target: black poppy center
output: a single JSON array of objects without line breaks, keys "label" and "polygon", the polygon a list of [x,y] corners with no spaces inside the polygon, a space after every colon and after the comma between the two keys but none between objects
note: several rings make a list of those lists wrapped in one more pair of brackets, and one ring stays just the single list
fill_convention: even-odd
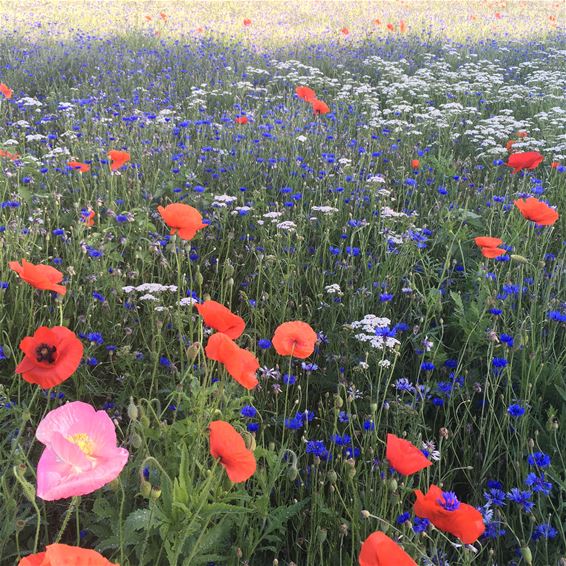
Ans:
[{"label": "black poppy center", "polygon": [[36,349],[36,358],[38,362],[46,362],[51,364],[55,362],[56,346],[51,346],[47,344],[40,344]]}]

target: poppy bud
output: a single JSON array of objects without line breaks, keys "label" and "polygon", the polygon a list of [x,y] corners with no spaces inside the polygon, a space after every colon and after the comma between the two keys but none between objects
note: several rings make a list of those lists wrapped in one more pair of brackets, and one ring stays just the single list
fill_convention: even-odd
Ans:
[{"label": "poppy bud", "polygon": [[229,278],[233,276],[235,270],[233,265],[231,263],[227,261],[224,266],[224,273],[227,278]]},{"label": "poppy bud", "polygon": [[532,553],[529,547],[525,546],[521,548],[521,554],[525,561],[527,565],[531,565],[533,564],[532,559]]},{"label": "poppy bud", "polygon": [[299,472],[296,466],[291,466],[288,470],[287,475],[288,479],[292,481],[296,480],[299,474]]},{"label": "poppy bud", "polygon": [[147,481],[144,478],[141,483],[140,488],[140,492],[143,497],[147,499],[150,497],[151,492],[152,488],[151,483]]},{"label": "poppy bud", "polygon": [[272,440],[271,442],[269,442],[268,446],[268,450],[270,451],[274,451],[275,449],[275,444]]},{"label": "poppy bud", "polygon": [[23,530],[27,525],[27,521],[22,519],[18,519],[17,521],[16,519],[15,526],[16,530],[19,531]]},{"label": "poppy bud", "polygon": [[341,396],[337,394],[336,393],[334,401],[334,405],[336,408],[340,408],[343,406],[344,402]]},{"label": "poppy bud", "polygon": [[329,470],[327,474],[327,478],[330,483],[333,484],[337,482],[338,476],[335,470]]},{"label": "poppy bud", "polygon": [[194,361],[198,355],[199,350],[200,352],[201,344],[198,342],[194,342],[187,350],[187,355],[190,362]]},{"label": "poppy bud", "polygon": [[396,479],[395,478],[391,478],[388,482],[388,486],[392,492],[396,492],[398,488],[398,483]]},{"label": "poppy bud", "polygon": [[206,303],[206,301],[210,301],[211,299],[211,298],[210,294],[207,293],[203,295],[203,299]]},{"label": "poppy bud", "polygon": [[150,426],[150,419],[144,414],[142,414],[141,418],[140,416],[140,421],[143,426],[147,428],[148,427]]},{"label": "poppy bud", "polygon": [[131,420],[135,421],[137,420],[139,415],[139,411],[133,400],[133,397],[130,397],[130,402],[128,406],[127,411],[128,416]]},{"label": "poppy bud", "polygon": [[327,537],[327,530],[323,528],[319,528],[318,533],[317,531],[317,536],[319,544],[321,545],[326,541]]},{"label": "poppy bud", "polygon": [[515,254],[511,254],[510,256],[511,260],[516,261],[514,262],[525,264],[529,264],[528,259],[521,255]]},{"label": "poppy bud", "polygon": [[528,441],[528,446],[530,450],[533,450],[535,447],[535,443],[533,439],[531,437]]},{"label": "poppy bud", "polygon": [[361,513],[362,519],[369,519],[370,515],[371,515],[369,511],[367,510],[362,510]]},{"label": "poppy bud", "polygon": [[372,414],[375,414],[377,411],[378,407],[377,403],[371,403],[370,406],[370,410]]},{"label": "poppy bud", "polygon": [[272,566],[278,566],[279,564],[279,563],[278,559],[274,559],[272,563]]},{"label": "poppy bud", "polygon": [[196,274],[196,281],[198,286],[201,287],[202,287],[204,280],[204,278],[202,274],[199,269]]},{"label": "poppy bud", "polygon": [[449,436],[449,430],[445,427],[441,427],[439,431],[439,434],[442,438],[447,439]]},{"label": "poppy bud", "polygon": [[142,438],[141,437],[138,433],[134,432],[132,432],[130,436],[130,443],[134,448],[138,449],[142,446],[143,442]]},{"label": "poppy bud", "polygon": [[153,487],[150,492],[149,497],[150,500],[152,501],[156,501],[160,496],[162,492],[160,488],[158,487]]},{"label": "poppy bud", "polygon": [[243,438],[245,442],[246,446],[247,449],[252,451],[253,452],[256,448],[256,441],[254,435],[247,431],[240,433]]},{"label": "poppy bud", "polygon": [[241,548],[238,547],[235,552],[238,559],[241,559],[243,557],[243,553],[241,549]]},{"label": "poppy bud", "polygon": [[234,279],[233,278],[229,278],[227,282],[228,287],[233,287],[234,283]]}]

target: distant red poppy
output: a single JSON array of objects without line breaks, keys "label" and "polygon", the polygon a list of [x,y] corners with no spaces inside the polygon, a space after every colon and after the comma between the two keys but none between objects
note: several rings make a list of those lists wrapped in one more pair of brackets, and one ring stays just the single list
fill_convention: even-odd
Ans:
[{"label": "distant red poppy", "polygon": [[218,332],[209,337],[205,351],[208,358],[219,362],[223,364],[226,370],[240,385],[249,390],[255,388],[258,384],[256,373],[259,368],[259,363],[253,353],[241,348],[224,333]]},{"label": "distant red poppy", "polygon": [[523,130],[517,132],[517,137],[521,138],[522,139],[528,137],[528,132]]},{"label": "distant red poppy", "polygon": [[210,453],[213,458],[219,458],[221,464],[225,469],[230,480],[235,483],[240,483],[249,479],[256,472],[256,461],[253,452],[246,447],[245,442],[241,435],[233,428],[235,427],[224,421],[218,420],[210,423],[209,427],[210,435],[209,439],[210,447]]},{"label": "distant red poppy", "polygon": [[225,306],[213,300],[208,300],[201,304],[196,304],[196,307],[201,317],[203,318],[206,325],[226,335],[231,339],[234,340],[241,336],[246,326],[245,321],[240,317],[233,313]]},{"label": "distant red poppy", "polygon": [[35,265],[23,259],[21,264],[15,261],[9,262],[9,267],[19,275],[19,277],[35,288],[42,290],[49,290],[65,296],[67,290],[64,286],[59,284],[63,278],[63,273],[51,266],[39,264]]},{"label": "distant red poppy", "polygon": [[50,328],[41,325],[32,336],[27,336],[21,341],[19,346],[25,355],[21,362],[17,365],[15,372],[21,374],[25,381],[39,385],[44,390],[58,385],[70,377],[78,367],[83,355],[83,345],[74,332],[63,326],[57,326]]},{"label": "distant red poppy", "polygon": [[340,30],[343,35],[348,35],[350,32],[348,28],[346,27],[344,27]]},{"label": "distant red poppy", "polygon": [[552,225],[559,219],[559,213],[554,209],[544,203],[533,197],[530,197],[526,199],[521,199],[514,201],[515,206],[519,209],[522,215],[527,219],[541,225]]},{"label": "distant red poppy", "polygon": [[377,18],[373,20],[373,23],[376,25],[381,25],[381,23],[380,19]]},{"label": "distant red poppy", "polygon": [[326,114],[330,112],[330,109],[328,105],[322,101],[317,99],[311,99],[313,100],[309,100],[314,112],[314,114],[318,115],[322,115]]},{"label": "distant red poppy", "polygon": [[523,169],[534,170],[545,158],[539,152],[533,151],[531,152],[524,152],[511,154],[506,165],[514,169],[512,173],[515,174]]},{"label": "distant red poppy", "polygon": [[199,27],[195,29],[196,33],[204,33],[204,29],[203,27]]},{"label": "distant red poppy", "polygon": [[363,542],[358,559],[360,566],[417,566],[416,562],[396,543],[384,533],[379,530],[373,533]]},{"label": "distant red poppy", "polygon": [[95,225],[95,223],[94,218],[96,214],[94,210],[89,210],[88,212],[84,213],[81,214],[81,222],[84,222],[89,228]]},{"label": "distant red poppy", "polygon": [[167,207],[158,206],[157,209],[164,221],[171,229],[171,235],[178,233],[179,237],[184,240],[190,240],[195,237],[196,233],[207,226],[203,224],[200,212],[196,209],[188,205],[180,203],[174,203],[166,206]]},{"label": "distant red poppy", "polygon": [[162,12],[159,13],[160,17],[163,21],[167,21],[168,17],[168,15],[166,13]]},{"label": "distant red poppy", "polygon": [[436,528],[447,532],[457,537],[465,544],[473,544],[486,529],[480,512],[470,505],[459,502],[453,493],[443,491],[437,485],[431,485],[426,496],[419,490],[415,490],[416,499],[413,509],[417,517],[429,519]]},{"label": "distant red poppy", "polygon": [[309,102],[316,99],[316,94],[314,90],[308,87],[304,86],[299,86],[297,87],[296,87],[295,91],[298,97],[305,101]]},{"label": "distant red poppy", "polygon": [[108,152],[108,156],[111,161],[110,167],[111,171],[115,171],[121,168],[126,162],[130,161],[130,153],[125,151],[116,150],[112,150]]},{"label": "distant red poppy", "polygon": [[557,169],[560,165],[560,163],[555,161],[554,160],[551,164],[551,168]]},{"label": "distant red poppy", "polygon": [[420,166],[420,161],[417,159],[415,159],[411,161],[411,165],[412,169],[418,169]]},{"label": "distant red poppy", "polygon": [[252,20],[248,18],[245,18],[243,21],[243,25],[246,26],[250,26],[252,24]]},{"label": "distant red poppy", "polygon": [[239,124],[243,125],[248,123],[248,119],[247,116],[240,116],[236,118],[235,117],[235,122]]},{"label": "distant red poppy", "polygon": [[394,31],[394,29],[395,29],[393,24],[392,23],[388,23],[386,26],[389,31]]},{"label": "distant red poppy", "polygon": [[406,24],[404,20],[400,20],[399,25],[400,34],[405,32],[407,28]]},{"label": "distant red poppy", "polygon": [[66,164],[70,167],[75,170],[77,170],[82,173],[87,172],[90,170],[90,166],[88,164],[79,162],[77,161],[70,161]]},{"label": "distant red poppy", "polygon": [[420,450],[410,442],[397,436],[389,433],[387,437],[386,454],[386,458],[392,468],[400,474],[408,476],[432,465],[432,464]]},{"label": "distant red poppy", "polygon": [[277,327],[272,339],[272,343],[277,353],[283,356],[292,356],[298,358],[304,359],[312,354],[318,337],[316,333],[309,324],[301,321],[292,321],[283,323]]},{"label": "distant red poppy", "polygon": [[512,147],[516,142],[516,140],[508,140],[505,146],[507,151],[511,153],[512,151]]},{"label": "distant red poppy", "polygon": [[4,96],[7,100],[11,98],[13,94],[13,90],[3,83],[0,83],[0,91]]},{"label": "distant red poppy", "polygon": [[71,546],[59,543],[55,543],[47,546],[46,551],[27,556],[23,558],[18,562],[18,566],[62,566],[66,565],[71,566],[120,566],[110,562],[100,554],[94,550]]},{"label": "distant red poppy", "polygon": [[0,157],[5,157],[11,160],[12,161],[14,161],[20,158],[20,155],[16,153],[12,153],[2,149],[0,149]]},{"label": "distant red poppy", "polygon": [[484,236],[486,237],[476,237],[474,240],[476,244],[480,249],[483,256],[489,258],[494,258],[505,254],[507,250],[497,247],[503,243],[502,239],[491,237]]},{"label": "distant red poppy", "polygon": [[502,19],[502,14],[498,12],[495,13],[495,18],[498,19]]},{"label": "distant red poppy", "polygon": [[112,171],[116,171],[125,165],[130,159],[130,154],[126,151],[120,151],[116,149],[112,149],[112,150],[108,152],[108,156],[111,162],[110,169]]}]

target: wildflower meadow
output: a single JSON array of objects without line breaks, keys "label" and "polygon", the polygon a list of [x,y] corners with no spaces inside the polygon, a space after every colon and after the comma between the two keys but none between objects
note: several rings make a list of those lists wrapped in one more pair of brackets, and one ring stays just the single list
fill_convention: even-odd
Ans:
[{"label": "wildflower meadow", "polygon": [[566,231],[566,5],[554,0],[171,0],[5,0],[0,9],[0,566],[566,566]]}]

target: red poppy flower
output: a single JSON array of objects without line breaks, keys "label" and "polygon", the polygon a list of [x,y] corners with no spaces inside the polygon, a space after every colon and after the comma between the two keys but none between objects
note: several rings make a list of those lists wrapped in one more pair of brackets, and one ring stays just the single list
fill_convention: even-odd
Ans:
[{"label": "red poppy flower", "polygon": [[19,346],[25,355],[23,359],[16,367],[16,373],[22,374],[22,378],[27,382],[37,384],[44,389],[55,387],[70,377],[78,367],[83,355],[83,346],[81,342],[73,332],[64,326],[56,326],[52,328],[42,326],[35,331],[34,336],[27,336],[21,341]]},{"label": "red poppy flower", "polygon": [[21,263],[14,261],[9,262],[9,267],[14,271],[25,281],[37,289],[53,291],[65,296],[67,289],[63,286],[58,284],[63,280],[63,274],[52,266],[38,264],[38,266],[28,262],[23,258]]},{"label": "red poppy flower", "polygon": [[80,171],[82,173],[87,172],[90,170],[90,166],[87,164],[76,161],[70,161],[66,164],[73,169]]},{"label": "red poppy flower", "polygon": [[539,152],[533,151],[531,152],[524,152],[511,154],[506,165],[514,169],[512,173],[515,174],[523,169],[534,170],[545,158]]},{"label": "red poppy flower", "polygon": [[393,24],[389,23],[388,22],[387,26],[386,26],[389,31],[394,31],[394,29],[395,29]]},{"label": "red poppy flower", "polygon": [[373,20],[373,23],[376,25],[381,25],[381,23],[380,19],[377,19],[377,18]]},{"label": "red poppy flower", "polygon": [[202,222],[202,217],[198,210],[188,205],[180,203],[174,203],[163,207],[158,205],[158,211],[164,221],[171,229],[171,235],[178,233],[179,237],[184,240],[191,240],[196,234],[200,230],[206,227]]},{"label": "red poppy flower", "polygon": [[521,199],[514,201],[515,206],[519,209],[522,215],[527,219],[541,225],[553,225],[558,220],[559,216],[558,212],[544,203],[533,197],[530,197],[525,200]]},{"label": "red poppy flower", "polygon": [[417,566],[416,562],[396,543],[384,533],[379,530],[373,533],[363,542],[358,559],[360,566]]},{"label": "red poppy flower", "polygon": [[411,161],[411,167],[414,169],[418,169],[420,166],[420,161],[417,159],[415,159]]},{"label": "red poppy flower", "polygon": [[208,300],[201,304],[196,304],[196,307],[201,317],[203,318],[206,325],[226,335],[231,339],[234,340],[241,336],[244,330],[246,325],[244,320],[230,311],[227,307],[213,300]]},{"label": "red poppy flower", "polygon": [[522,139],[528,137],[528,132],[527,132],[523,130],[517,132],[517,137],[521,138]]},{"label": "red poppy flower", "polygon": [[12,153],[8,151],[1,149],[0,150],[0,157],[6,157],[12,161],[14,161],[20,158],[20,155],[16,153]]},{"label": "red poppy flower", "polygon": [[314,114],[318,115],[323,114],[321,115],[326,114],[330,112],[330,109],[328,105],[322,101],[317,99],[311,99],[309,101],[313,109],[314,113]]},{"label": "red poppy flower", "polygon": [[198,33],[204,33],[204,29],[203,27],[199,27],[194,30]]},{"label": "red poppy flower", "polygon": [[46,546],[46,551],[28,556],[19,561],[18,566],[61,566],[65,565],[82,566],[120,566],[110,562],[100,554],[94,550],[71,546],[64,544],[57,543]]},{"label": "red poppy flower", "polygon": [[555,168],[554,169],[559,167],[560,165],[560,163],[555,161],[554,160],[551,164],[551,168]]},{"label": "red poppy flower", "polygon": [[240,116],[236,118],[235,117],[235,122],[239,124],[243,125],[248,123],[248,119],[247,116]]},{"label": "red poppy flower", "polygon": [[516,142],[516,140],[508,140],[505,147],[506,147],[506,150],[511,153],[512,151],[512,147]]},{"label": "red poppy flower", "polygon": [[95,211],[91,210],[83,214],[81,212],[81,222],[85,223],[87,227],[91,227],[95,225],[94,218],[96,214]]},{"label": "red poppy flower", "polygon": [[419,490],[415,490],[416,499],[413,509],[417,517],[429,519],[436,528],[447,532],[457,537],[465,544],[473,544],[485,530],[481,513],[473,507],[457,500],[454,494],[443,492],[437,485],[431,485],[426,496]]},{"label": "red poppy flower", "polygon": [[210,436],[209,440],[210,444],[210,453],[213,458],[219,458],[221,464],[225,469],[230,480],[235,483],[243,482],[250,478],[256,471],[256,461],[253,452],[246,447],[244,440],[240,434],[228,423],[224,421],[219,420],[211,422],[209,426]]},{"label": "red poppy flower", "polygon": [[241,348],[224,333],[219,332],[212,335],[208,340],[205,352],[208,358],[219,362],[223,364],[226,370],[240,385],[249,390],[255,388],[258,384],[256,373],[259,368],[259,362],[253,353]]},{"label": "red poppy flower", "polygon": [[160,12],[160,18],[164,21],[166,21],[168,18],[167,14],[163,12]]},{"label": "red poppy flower", "polygon": [[392,468],[400,474],[408,476],[432,465],[432,464],[419,449],[410,442],[397,436],[392,434],[387,434],[386,458]]},{"label": "red poppy flower", "polygon": [[314,351],[315,344],[318,338],[316,333],[309,324],[301,321],[291,321],[284,323],[277,327],[272,339],[272,344],[279,355],[286,356],[291,356],[303,359],[311,355]]},{"label": "red poppy flower", "polygon": [[148,21],[152,21],[152,19],[153,19],[151,15],[145,15],[145,19]]},{"label": "red poppy flower", "polygon": [[405,22],[403,21],[405,20],[400,20],[399,25],[399,27],[400,33],[404,33],[406,31],[407,27]]},{"label": "red poppy flower", "polygon": [[498,248],[503,242],[501,239],[492,237],[476,237],[474,240],[476,244],[480,248],[481,252],[484,257],[491,258],[497,257],[506,253],[505,249]]},{"label": "red poppy flower", "polygon": [[298,97],[305,101],[309,102],[313,100],[316,100],[316,94],[314,90],[308,87],[304,86],[298,86],[300,87],[296,87],[295,91]]},{"label": "red poppy flower", "polygon": [[7,100],[11,98],[13,94],[13,90],[3,83],[0,83],[0,91],[4,96]]},{"label": "red poppy flower", "polygon": [[108,152],[108,156],[111,161],[110,167],[111,171],[115,171],[121,168],[126,162],[130,161],[130,153],[125,151],[112,150]]},{"label": "red poppy flower", "polygon": [[243,21],[243,25],[246,26],[250,26],[252,24],[252,20],[248,18],[245,18]]},{"label": "red poppy flower", "polygon": [[346,27],[345,27],[340,30],[343,35],[348,35],[350,32],[348,28]]}]

